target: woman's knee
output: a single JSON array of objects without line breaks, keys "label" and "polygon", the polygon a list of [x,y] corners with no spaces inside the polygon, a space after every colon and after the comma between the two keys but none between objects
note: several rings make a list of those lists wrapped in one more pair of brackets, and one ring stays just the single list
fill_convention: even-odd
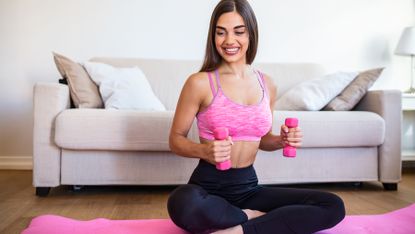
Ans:
[{"label": "woman's knee", "polygon": [[344,219],[346,212],[345,213],[345,208],[343,200],[337,195],[332,193],[328,193],[326,202],[328,202],[329,206],[329,211],[330,211],[328,215],[328,225],[332,227],[333,226],[334,226]]},{"label": "woman's knee", "polygon": [[245,222],[247,218],[245,213],[239,208],[232,205],[224,199],[218,196],[208,194],[202,187],[195,185],[184,185],[173,191],[168,201],[168,211],[170,216],[174,223],[180,227],[193,233],[203,232],[207,230],[224,229]]},{"label": "woman's knee", "polygon": [[182,216],[186,216],[190,210],[195,210],[193,209],[188,209],[191,207],[193,208],[200,204],[201,197],[207,194],[200,186],[188,184],[188,185],[179,186],[171,193],[168,199],[167,206],[169,214],[174,222],[174,219]]},{"label": "woman's knee", "polygon": [[184,229],[193,232],[197,232],[201,231],[206,228],[208,223],[209,224],[213,221],[209,219],[216,218],[210,214],[206,208],[210,204],[207,204],[207,200],[205,199],[208,194],[204,189],[199,186],[195,185],[187,184],[179,187],[174,190],[169,197],[167,206],[170,217],[175,224]]}]

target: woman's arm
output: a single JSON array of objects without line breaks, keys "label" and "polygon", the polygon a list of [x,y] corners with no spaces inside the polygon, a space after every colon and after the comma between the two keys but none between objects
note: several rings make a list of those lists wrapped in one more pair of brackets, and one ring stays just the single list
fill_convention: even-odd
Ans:
[{"label": "woman's arm", "polygon": [[197,158],[201,158],[205,155],[206,147],[205,145],[198,143],[192,141],[187,138],[188,133],[191,127],[200,105],[202,101],[202,96],[200,91],[202,83],[200,79],[200,75],[194,74],[188,78],[183,87],[177,104],[169,137],[169,144],[170,148],[175,154],[186,157]]},{"label": "woman's arm", "polygon": [[260,142],[259,149],[266,151],[274,151],[283,148],[284,146],[282,142],[282,139],[280,135],[273,135],[270,130],[266,135],[262,137]]},{"label": "woman's arm", "polygon": [[198,73],[189,77],[185,83],[182,90],[177,104],[172,126],[170,130],[169,140],[169,144],[171,151],[178,155],[191,158],[200,158],[213,163],[223,162],[230,159],[231,144],[229,139],[221,141],[214,141],[202,144],[194,142],[188,139],[187,136],[197,113],[207,93],[210,92],[209,84],[205,73]]},{"label": "woman's arm", "polygon": [[[272,151],[277,150],[282,148],[287,144],[294,147],[300,147],[302,143],[302,133],[300,127],[289,129],[284,123],[280,128],[280,135],[272,135],[272,129],[264,136],[261,139],[259,149],[266,151]],[[276,101],[277,93],[277,89],[271,78],[266,75],[264,75],[266,85],[269,91],[270,99],[270,107],[272,115],[272,122],[273,120],[273,114],[274,106]]]},{"label": "woman's arm", "polygon": [[[283,144],[282,139],[280,135],[273,135],[272,133],[272,129],[270,129],[270,130],[266,135],[262,137],[260,142],[259,149],[266,151],[274,151],[283,148]],[[270,101],[270,106],[272,118],[272,122],[273,120],[273,112],[276,100],[276,95],[277,89],[271,78],[264,74],[264,76],[265,84],[268,90]]]}]

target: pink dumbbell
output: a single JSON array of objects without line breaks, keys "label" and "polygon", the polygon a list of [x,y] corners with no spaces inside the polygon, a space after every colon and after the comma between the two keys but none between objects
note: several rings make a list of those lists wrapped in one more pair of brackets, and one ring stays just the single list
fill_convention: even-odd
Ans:
[{"label": "pink dumbbell", "polygon": [[[216,140],[225,140],[229,135],[229,133],[228,128],[222,127],[223,128],[218,128],[214,129],[213,133]],[[232,161],[229,160],[219,163],[216,164],[216,168],[219,170],[227,170],[231,168],[231,162]]]},{"label": "pink dumbbell", "polygon": [[[283,149],[283,155],[286,157],[296,157],[296,148],[292,146],[286,145]],[[298,119],[296,118],[286,118],[285,121],[285,125],[289,128],[294,128],[298,126]]]}]

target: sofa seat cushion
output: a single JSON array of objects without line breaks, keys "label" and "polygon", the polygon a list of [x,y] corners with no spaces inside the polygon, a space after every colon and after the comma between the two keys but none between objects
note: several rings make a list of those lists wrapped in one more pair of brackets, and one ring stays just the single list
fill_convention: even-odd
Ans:
[{"label": "sofa seat cushion", "polygon": [[[56,119],[55,143],[60,147],[68,149],[91,150],[128,150],[155,151],[170,151],[168,142],[169,132],[174,114],[174,111],[148,111],[126,110],[85,109],[68,109],[59,114]],[[197,132],[189,132],[189,137],[197,138]]]},{"label": "sofa seat cushion", "polygon": [[299,120],[299,126],[304,134],[302,147],[312,148],[325,147],[365,147],[378,146],[384,143],[385,135],[385,123],[383,118],[377,114],[372,112],[358,111],[275,111],[274,116],[273,133],[279,133],[279,129],[282,124],[284,119],[288,117],[297,117]]},{"label": "sofa seat cushion", "polygon": [[[65,149],[86,150],[161,151],[170,151],[168,140],[174,112],[170,111],[156,111],[118,110],[92,109],[69,109],[60,113],[56,118],[55,141],[58,146]],[[304,134],[303,143],[303,148],[334,147],[366,147],[377,146],[383,143],[385,131],[384,120],[378,115],[372,112],[346,111],[274,111],[273,133],[278,135],[281,124],[286,117],[297,117],[300,121],[299,125]],[[198,143],[198,133],[195,120],[187,137]]]}]

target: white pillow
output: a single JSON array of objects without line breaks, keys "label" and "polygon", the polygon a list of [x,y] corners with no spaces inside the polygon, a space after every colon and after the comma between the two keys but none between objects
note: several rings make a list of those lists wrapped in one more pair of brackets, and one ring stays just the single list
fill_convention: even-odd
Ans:
[{"label": "white pillow", "polygon": [[334,98],[350,83],[355,79],[359,72],[338,72],[336,73],[327,75],[321,78],[305,81],[295,86],[289,90],[276,101],[276,109],[279,110],[306,111],[317,111],[321,109]]},{"label": "white pillow", "polygon": [[151,87],[144,74],[138,67],[121,68],[117,68],[106,64],[93,62],[85,62],[83,65],[94,82],[99,86],[99,90],[103,100],[106,109],[129,109],[150,110],[163,111],[167,110],[153,92]]}]

